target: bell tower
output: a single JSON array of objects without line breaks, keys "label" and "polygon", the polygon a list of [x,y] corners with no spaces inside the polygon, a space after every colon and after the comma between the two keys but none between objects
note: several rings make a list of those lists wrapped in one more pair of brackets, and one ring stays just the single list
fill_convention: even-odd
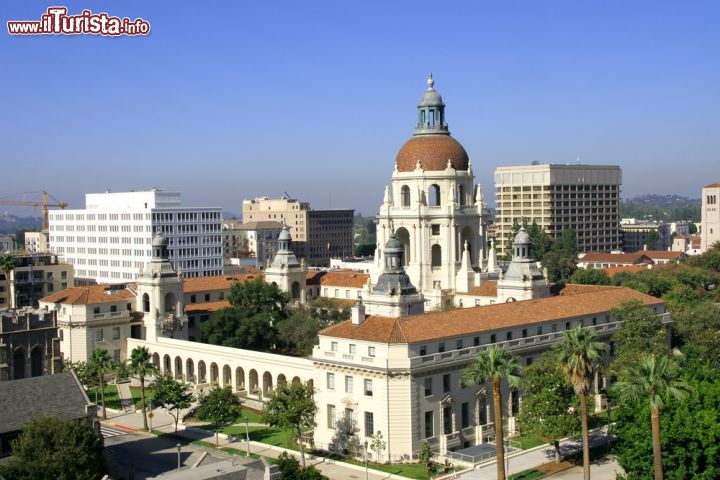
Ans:
[{"label": "bell tower", "polygon": [[143,313],[144,335],[146,341],[156,341],[159,336],[181,339],[187,339],[187,321],[184,311],[183,288],[183,281],[181,273],[175,271],[168,257],[169,240],[161,234],[156,234],[152,242],[152,258],[150,263],[137,280],[137,287],[138,305]]},{"label": "bell tower", "polygon": [[303,264],[299,263],[295,255],[291,249],[292,238],[286,224],[284,226],[278,238],[278,250],[271,264],[265,271],[265,281],[268,283],[276,283],[281,290],[290,294],[292,300],[304,304],[306,300],[306,270]]}]

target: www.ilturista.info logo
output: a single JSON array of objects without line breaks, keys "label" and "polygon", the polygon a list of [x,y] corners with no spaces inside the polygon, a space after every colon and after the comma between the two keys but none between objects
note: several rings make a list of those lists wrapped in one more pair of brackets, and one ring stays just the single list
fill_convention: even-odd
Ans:
[{"label": "www.ilturista.info logo", "polygon": [[89,10],[84,10],[78,15],[67,15],[68,9],[64,7],[49,7],[46,14],[42,15],[40,21],[7,21],[9,35],[59,35],[63,34],[67,35],[88,34],[111,36],[134,35],[148,35],[150,31],[150,23],[141,18],[133,20],[111,16],[106,13],[93,13]]}]

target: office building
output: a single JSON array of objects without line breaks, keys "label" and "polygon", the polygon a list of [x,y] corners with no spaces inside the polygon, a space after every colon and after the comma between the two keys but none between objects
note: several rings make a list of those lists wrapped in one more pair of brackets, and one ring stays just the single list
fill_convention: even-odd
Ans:
[{"label": "office building", "polygon": [[622,179],[620,166],[585,165],[533,164],[525,166],[498,167],[495,171],[497,244],[503,253],[507,251],[514,223],[535,222],[553,238],[559,237],[564,230],[573,229],[576,234],[578,252],[597,251],[611,251],[621,248],[621,239],[619,221],[620,195]]},{"label": "office building", "polygon": [[78,283],[121,283],[135,280],[149,264],[151,257],[151,241],[155,233],[161,233],[170,241],[169,254],[174,267],[186,277],[221,275],[223,266],[222,221],[221,208],[208,208],[186,207],[181,205],[180,193],[155,189],[147,191],[86,194],[86,209],[49,211],[49,241],[51,250],[60,255],[63,260],[75,266],[75,273]]}]

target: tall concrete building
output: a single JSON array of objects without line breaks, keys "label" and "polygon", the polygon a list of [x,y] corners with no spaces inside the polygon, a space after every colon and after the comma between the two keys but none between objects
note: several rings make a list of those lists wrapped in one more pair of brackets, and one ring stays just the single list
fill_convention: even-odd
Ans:
[{"label": "tall concrete building", "polygon": [[584,165],[533,164],[524,166],[499,167],[495,170],[497,243],[502,253],[507,250],[514,222],[536,222],[553,238],[558,238],[565,229],[575,229],[578,252],[599,251],[609,251],[621,248],[621,239],[619,223],[620,195],[622,179],[620,166]]},{"label": "tall concrete building", "polygon": [[170,242],[169,253],[173,266],[186,277],[195,277],[222,274],[223,266],[222,221],[221,208],[198,208],[181,206],[180,193],[155,189],[147,191],[86,194],[86,209],[50,211],[49,216],[49,237],[50,249],[61,256],[64,261],[75,266],[75,275],[78,283],[121,283],[136,279],[149,264],[151,257],[151,244],[154,233],[162,233]]},{"label": "tall concrete building", "polygon": [[309,265],[316,266],[328,266],[330,258],[346,258],[353,255],[353,231],[354,209],[311,209],[309,203],[284,197],[277,199],[272,199],[268,197],[260,197],[252,200],[244,200],[242,205],[243,215],[243,223],[273,221],[285,223],[290,228],[293,239],[292,249],[299,258],[304,258]]},{"label": "tall concrete building", "polygon": [[716,242],[720,241],[720,210],[718,207],[718,198],[720,198],[720,183],[703,186],[702,197],[701,224],[701,251],[704,252],[713,246]]}]

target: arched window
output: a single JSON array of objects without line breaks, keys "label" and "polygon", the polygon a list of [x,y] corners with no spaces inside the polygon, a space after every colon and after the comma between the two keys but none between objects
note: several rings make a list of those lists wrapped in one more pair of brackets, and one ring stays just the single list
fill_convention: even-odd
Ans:
[{"label": "arched window", "polygon": [[405,207],[409,207],[411,203],[410,189],[409,186],[405,185],[401,187],[401,206]]},{"label": "arched window", "polygon": [[462,184],[460,185],[459,185],[457,190],[458,194],[458,204],[463,207],[466,203],[464,186]]},{"label": "arched window", "polygon": [[442,256],[441,249],[440,245],[436,244],[432,246],[431,251],[431,267],[440,267],[442,264]]},{"label": "arched window", "polygon": [[30,357],[31,371],[31,376],[35,377],[43,375],[43,352],[41,346],[35,346],[31,351]]},{"label": "arched window", "polygon": [[403,244],[404,251],[402,257],[402,265],[407,266],[411,260],[410,255],[410,237],[409,233],[407,229],[403,227],[397,229],[396,234],[397,239]]},{"label": "arched window", "polygon": [[440,199],[440,188],[436,183],[430,186],[428,195],[429,199],[429,206],[441,206]]},{"label": "arched window", "polygon": [[150,312],[150,304],[149,295],[146,293],[142,296],[143,312]]},{"label": "arched window", "polygon": [[176,298],[174,294],[175,293],[169,292],[165,295],[165,313],[170,313],[175,311],[176,305]]},{"label": "arched window", "polygon": [[25,372],[26,356],[24,348],[17,348],[13,353],[13,375],[12,379],[16,380],[19,379],[25,378]]}]

